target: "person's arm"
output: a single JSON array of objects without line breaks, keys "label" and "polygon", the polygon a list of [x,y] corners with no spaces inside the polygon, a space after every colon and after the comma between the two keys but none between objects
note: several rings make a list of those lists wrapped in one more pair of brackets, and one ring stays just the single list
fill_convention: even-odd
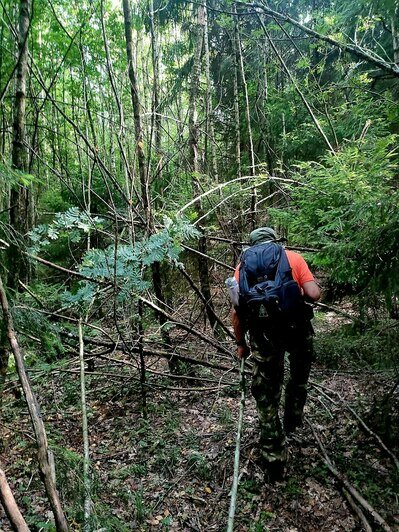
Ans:
[{"label": "person's arm", "polygon": [[245,329],[239,318],[237,311],[233,308],[231,313],[232,321],[233,328],[236,339],[237,347],[237,355],[239,359],[244,358],[249,355],[249,348],[247,345],[245,338]]},{"label": "person's arm", "polygon": [[286,250],[287,257],[291,266],[293,277],[298,284],[305,299],[309,300],[311,302],[316,301],[320,298],[321,292],[319,287],[315,280],[313,275],[303,257],[299,254],[290,250]]},{"label": "person's arm", "polygon": [[304,283],[303,282],[302,288],[305,298],[309,298],[312,301],[316,301],[320,298],[321,292],[319,287],[315,281],[308,281]]}]

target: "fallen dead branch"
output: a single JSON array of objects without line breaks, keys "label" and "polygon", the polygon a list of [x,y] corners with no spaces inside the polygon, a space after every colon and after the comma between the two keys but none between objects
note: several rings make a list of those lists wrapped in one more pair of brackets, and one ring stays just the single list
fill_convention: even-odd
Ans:
[{"label": "fallen dead branch", "polygon": [[[208,368],[228,372],[235,372],[239,369],[234,366],[228,366],[216,364],[207,361],[194,358],[179,354],[174,352],[170,352],[161,350],[150,349],[144,348],[144,354],[147,356],[162,357],[160,358],[172,359],[188,363],[192,365],[197,365]],[[98,356],[103,359],[110,360],[121,364],[134,365],[136,368],[136,365],[129,361],[124,360],[112,357],[108,357],[102,354]],[[137,352],[138,348],[131,348],[131,352]],[[246,371],[246,374],[250,374],[252,371]],[[123,345],[121,349],[123,352]]]},{"label": "fallen dead branch", "polygon": [[362,428],[369,436],[373,437],[376,442],[381,449],[391,458],[398,471],[399,471],[399,460],[393,452],[387,447],[378,434],[377,434],[370,428],[353,408],[349,406],[340,394],[334,390],[330,389],[326,387],[316,383],[313,381],[308,381],[312,386],[320,390],[326,398],[336,404],[332,398],[327,395],[324,391],[328,391],[336,396],[347,410],[349,410],[356,419]]},{"label": "fallen dead branch", "polygon": [[[221,384],[215,387],[176,387],[159,384],[152,382],[145,383],[146,388],[152,389],[153,388],[158,388],[172,391],[185,392],[193,392],[202,391],[206,392],[211,391],[218,391],[223,388],[232,387],[232,384]],[[140,383],[140,379],[136,377],[129,375],[124,375],[120,373],[102,372],[90,372],[90,376],[98,376],[118,379],[119,380],[126,380]],[[80,370],[62,369],[57,369],[50,372],[55,374],[58,373],[65,373],[77,375],[80,375]]]},{"label": "fallen dead branch", "polygon": [[362,510],[355,502],[353,498],[350,494],[346,489],[342,490],[349,504],[358,517],[362,524],[363,528],[366,532],[373,532],[373,530]]},{"label": "fallen dead branch", "polygon": [[330,471],[359,505],[364,510],[373,518],[374,522],[382,528],[386,532],[392,532],[392,530],[382,517],[349,482],[343,474],[339,472],[326,450],[318,434],[311,423],[307,420],[306,420],[315,438],[321,452],[324,458],[324,461]]},{"label": "fallen dead branch", "polygon": [[151,308],[160,314],[164,315],[170,322],[175,324],[179,327],[191,334],[199,338],[205,342],[211,345],[218,350],[228,355],[232,356],[231,351],[229,350],[216,340],[206,335],[195,329],[190,325],[185,323],[178,320],[168,313],[152,302],[143,297],[138,298],[147,306]]},{"label": "fallen dead branch", "polygon": [[207,259],[231,271],[235,271],[235,268],[209,255],[203,253],[199,251],[184,244],[182,244],[183,249]]},{"label": "fallen dead branch", "polygon": [[318,302],[313,302],[312,304],[324,310],[328,310],[345,317],[351,320],[352,321],[359,323],[365,323],[357,316],[355,316],[343,311],[337,307]]},{"label": "fallen dead branch", "polygon": [[25,366],[24,361],[16,336],[12,318],[3,284],[0,277],[0,300],[7,329],[7,333],[15,361],[19,378],[23,391],[34,430],[38,448],[38,460],[46,491],[54,516],[58,532],[68,532],[68,527],[67,522],[62,509],[58,493],[55,484],[52,465],[52,457],[48,448],[47,437],[41,414],[39,405],[31,387],[28,375]]},{"label": "fallen dead branch", "polygon": [[29,532],[29,528],[20,511],[7,481],[4,471],[0,468],[0,499],[13,530],[20,532]]}]

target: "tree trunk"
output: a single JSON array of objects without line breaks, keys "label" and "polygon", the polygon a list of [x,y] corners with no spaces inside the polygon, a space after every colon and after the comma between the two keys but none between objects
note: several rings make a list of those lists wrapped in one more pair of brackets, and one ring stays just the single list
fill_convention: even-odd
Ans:
[{"label": "tree trunk", "polygon": [[130,83],[130,88],[134,117],[136,149],[138,159],[139,175],[142,197],[142,201],[148,233],[150,231],[152,220],[147,171],[147,167],[145,159],[144,142],[139,94],[138,84],[135,66],[135,60],[133,52],[131,13],[129,0],[123,0],[124,24],[125,29],[126,49],[128,65],[128,72]]},{"label": "tree trunk", "polygon": [[[234,49],[234,83],[233,87],[234,91],[234,115],[235,137],[235,153],[237,169],[237,177],[241,177],[242,174],[241,169],[241,146],[240,123],[239,89],[239,58],[237,42],[237,16],[234,19],[234,37],[233,41]],[[236,12],[236,8],[235,3],[233,7],[235,14]]]},{"label": "tree trunk", "polygon": [[[249,175],[254,176],[255,174],[255,156],[254,151],[252,130],[250,108],[249,98],[242,51],[238,22],[239,21],[235,20],[235,30],[236,52],[244,95],[245,101],[245,110],[247,122],[249,158],[250,162]],[[256,223],[256,214],[257,192],[257,188],[253,186],[251,196],[250,217],[249,217],[251,229],[255,229]]]},{"label": "tree trunk", "polygon": [[[20,0],[18,32],[18,47],[19,53],[16,73],[14,111],[12,151],[12,167],[23,172],[27,172],[28,156],[26,146],[26,83],[28,67],[28,33],[30,24],[31,8],[31,0]],[[9,249],[9,262],[12,266],[9,271],[8,285],[15,290],[18,286],[18,280],[26,281],[28,277],[28,265],[19,248],[23,247],[26,233],[30,230],[29,222],[30,218],[29,207],[30,194],[27,188],[19,184],[12,187],[10,198],[10,224],[16,235]]]},{"label": "tree trunk", "polygon": [[394,14],[391,19],[392,43],[393,41],[393,59],[396,66],[399,67],[399,5],[396,1],[394,10]]},{"label": "tree trunk", "polygon": [[[133,44],[132,40],[131,19],[129,0],[123,0],[123,5],[125,25],[126,48],[131,92],[131,96],[134,115],[136,142],[141,190],[146,226],[146,234],[149,235],[154,232],[154,228],[151,205],[151,200],[149,186],[149,181],[148,168],[146,164],[144,149],[142,123],[137,78],[134,67]],[[163,293],[160,266],[157,262],[152,265],[152,279],[155,293],[162,306],[166,303]],[[155,114],[156,110],[159,105],[158,98],[158,85],[154,86],[153,114],[154,124],[156,127],[156,144],[160,142],[160,122],[156,119]],[[170,340],[167,332],[163,327],[165,323],[164,317],[160,317],[160,322],[162,334],[165,343],[169,344]],[[153,60],[157,63],[159,59],[153,56]],[[158,78],[158,74],[154,73],[154,77]],[[143,374],[145,377],[145,369],[143,369]],[[155,56],[158,55],[154,49]]]},{"label": "tree trunk", "polygon": [[[197,103],[199,88],[201,66],[201,62],[205,25],[205,13],[204,6],[200,5],[197,12],[197,21],[195,35],[195,45],[193,65],[192,69],[189,99],[189,159],[190,169],[193,175],[193,187],[195,196],[201,194],[200,177],[199,146],[199,131],[197,119]],[[213,307],[210,286],[209,266],[207,258],[199,258],[198,263],[199,275],[201,291],[207,301],[206,310],[206,314],[213,330],[216,326],[215,313]],[[207,256],[207,246],[206,237],[202,236],[199,241],[198,250]],[[199,218],[203,215],[202,202],[198,201],[196,205],[197,214]],[[199,223],[199,228],[203,229]]]},{"label": "tree trunk", "polygon": [[[213,178],[218,182],[218,171],[216,153],[215,139],[213,123],[213,108],[212,101],[213,87],[211,78],[210,65],[209,37],[208,14],[208,9],[206,9],[204,13],[204,46],[205,64],[206,86],[206,115],[205,148],[205,159],[208,169],[208,173],[213,174]],[[211,160],[211,164],[207,163],[209,158]]]},{"label": "tree trunk", "polygon": [[29,532],[29,529],[18,507],[8,483],[5,475],[2,469],[0,469],[0,500],[8,517],[12,527],[12,529],[18,532]]},{"label": "tree trunk", "polygon": [[[161,168],[162,164],[161,149],[161,133],[162,119],[160,115],[160,70],[159,66],[160,60],[159,35],[157,25],[157,19],[154,12],[154,4],[153,0],[149,0],[149,10],[151,34],[151,47],[153,74],[152,91],[151,131],[151,142],[154,138],[155,162],[155,174],[158,180],[162,180],[162,172]],[[152,141],[151,143],[151,150],[152,148]]]},{"label": "tree trunk", "polygon": [[[0,324],[0,418],[1,418],[4,387],[6,379],[9,357],[9,347],[4,320],[2,320]],[[2,445],[2,440],[0,436],[0,449]]]}]

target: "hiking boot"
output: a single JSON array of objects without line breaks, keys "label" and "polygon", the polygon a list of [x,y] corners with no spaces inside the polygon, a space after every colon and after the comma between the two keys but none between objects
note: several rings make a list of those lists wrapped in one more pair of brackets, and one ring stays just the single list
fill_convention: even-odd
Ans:
[{"label": "hiking boot", "polygon": [[281,481],[284,479],[285,467],[286,463],[282,461],[274,461],[265,464],[264,470],[265,476],[265,481],[272,483]]},{"label": "hiking boot", "polygon": [[298,427],[302,426],[303,422],[301,417],[287,417],[289,418],[284,418],[284,431],[287,436],[291,435]]}]

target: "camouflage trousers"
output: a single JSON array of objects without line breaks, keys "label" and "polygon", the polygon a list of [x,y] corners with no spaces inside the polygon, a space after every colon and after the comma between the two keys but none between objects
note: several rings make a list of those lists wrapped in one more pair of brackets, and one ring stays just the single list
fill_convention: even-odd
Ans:
[{"label": "camouflage trousers", "polygon": [[[303,411],[307,395],[307,384],[313,358],[313,329],[309,320],[294,324],[277,325],[267,321],[254,326],[250,331],[251,345],[254,362],[252,385],[252,393],[256,401],[260,425],[260,450],[262,459],[267,463],[286,461],[285,434],[290,432],[302,424]],[[285,352],[289,352],[289,377],[285,390],[284,421],[284,431],[279,416],[279,408],[282,392],[284,377],[284,362]]]}]

